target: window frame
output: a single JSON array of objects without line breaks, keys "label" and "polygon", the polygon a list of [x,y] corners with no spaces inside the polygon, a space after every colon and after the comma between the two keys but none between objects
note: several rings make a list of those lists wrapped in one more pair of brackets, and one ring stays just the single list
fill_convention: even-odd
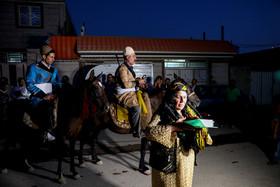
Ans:
[{"label": "window frame", "polygon": [[164,59],[164,67],[167,68],[185,68],[187,67],[187,63],[185,59]]},{"label": "window frame", "polygon": [[[16,20],[16,27],[19,28],[26,28],[43,29],[44,27],[43,5],[42,4],[34,3],[17,3],[15,4]],[[20,15],[20,8],[21,6],[25,6],[30,8],[31,7],[39,7],[40,9],[40,18],[39,16],[40,21],[40,25],[32,25],[32,23],[29,23],[29,25],[21,25],[20,22],[21,22]],[[31,12],[27,13],[30,14],[30,13]]]},{"label": "window frame", "polygon": [[8,52],[7,55],[7,62],[10,63],[22,63],[24,60],[24,56],[22,52]]}]

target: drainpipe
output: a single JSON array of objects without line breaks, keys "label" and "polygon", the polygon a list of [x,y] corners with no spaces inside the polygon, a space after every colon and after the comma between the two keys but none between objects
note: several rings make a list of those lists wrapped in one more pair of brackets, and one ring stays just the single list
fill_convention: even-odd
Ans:
[{"label": "drainpipe", "polygon": [[83,26],[81,28],[81,36],[84,36],[85,34],[85,22],[83,22]]}]

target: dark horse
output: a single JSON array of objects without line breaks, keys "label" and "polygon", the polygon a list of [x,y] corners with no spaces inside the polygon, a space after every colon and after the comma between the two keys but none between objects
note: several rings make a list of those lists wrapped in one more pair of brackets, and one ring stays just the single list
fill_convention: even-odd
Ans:
[{"label": "dark horse", "polygon": [[[54,116],[58,116],[52,119],[57,126],[53,131],[56,139],[54,143],[51,144],[54,149],[55,156],[58,158],[58,166],[57,170],[58,180],[59,184],[67,182],[62,173],[62,162],[65,151],[69,151],[70,159],[70,170],[74,179],[78,179],[81,177],[76,170],[74,162],[75,150],[74,150],[76,141],[79,133],[84,125],[86,129],[92,122],[95,126],[99,124],[95,121],[92,121],[92,116],[99,115],[103,113],[108,113],[109,105],[104,89],[100,81],[101,75],[97,77],[93,77],[85,82],[84,86],[72,90],[68,93],[58,94],[58,97],[54,101]],[[20,144],[24,154],[25,165],[29,171],[33,171],[34,169],[30,163],[29,165],[29,160],[32,155],[34,148],[38,148],[38,149],[44,145],[39,132],[37,125],[30,120],[22,120],[24,115],[24,111],[17,111],[18,106],[16,102],[10,109],[9,125],[11,128],[7,131],[10,136],[8,136],[2,153],[3,159],[1,157],[1,164],[2,168],[8,168],[6,163],[9,158],[7,157],[10,145],[16,141]],[[67,138],[69,141],[69,147],[64,145]],[[94,103],[94,108],[92,105],[88,105],[88,103]],[[85,107],[92,107],[89,109],[85,109]],[[84,112],[88,110],[88,114]],[[106,119],[102,122],[106,123]]]},{"label": "dark horse", "polygon": [[[81,99],[73,98],[69,98],[70,100],[65,99],[58,107],[61,106],[64,110],[61,110],[58,108],[58,116],[60,121],[58,121],[58,126],[56,130],[56,136],[57,142],[60,148],[58,163],[58,167],[57,171],[59,176],[59,183],[65,183],[65,179],[63,176],[61,167],[63,155],[62,148],[65,141],[67,139],[69,140],[70,160],[70,171],[72,172],[74,179],[81,178],[75,168],[74,160],[75,154],[75,144],[79,133],[84,134],[80,136],[79,135],[81,143],[83,143],[87,137],[90,137],[90,133],[95,133],[99,128],[102,123],[106,123],[108,118],[104,117],[103,121],[99,121],[95,120],[96,117],[106,115],[109,110],[109,103],[106,96],[104,88],[100,81],[102,74],[101,74],[96,77],[92,77],[86,81],[81,89],[78,89],[78,92],[82,90],[82,94],[75,94],[81,96]],[[76,100],[77,103],[73,105],[73,100]],[[66,112],[65,109],[71,110],[73,111]],[[70,106],[66,106],[71,102]],[[85,134],[86,131],[89,134]]]}]

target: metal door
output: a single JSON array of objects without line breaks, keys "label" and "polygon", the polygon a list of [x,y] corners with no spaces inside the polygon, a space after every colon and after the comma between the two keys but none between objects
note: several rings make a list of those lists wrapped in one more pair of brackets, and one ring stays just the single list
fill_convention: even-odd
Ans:
[{"label": "metal door", "polygon": [[251,93],[256,99],[256,104],[258,105],[269,104],[272,102],[273,92],[272,93],[273,87],[273,72],[251,72],[251,80],[252,78],[251,85]]}]

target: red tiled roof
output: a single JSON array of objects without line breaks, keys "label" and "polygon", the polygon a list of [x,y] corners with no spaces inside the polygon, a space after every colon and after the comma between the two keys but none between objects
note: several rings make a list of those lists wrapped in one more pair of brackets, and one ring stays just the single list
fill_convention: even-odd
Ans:
[{"label": "red tiled roof", "polygon": [[113,37],[91,36],[78,36],[77,49],[78,52],[83,51],[122,51],[125,46],[129,46],[133,47],[135,51],[145,51],[174,52],[203,52],[224,53],[236,53],[234,48],[228,41],[206,40],[181,39],[171,39],[149,38],[123,37]]},{"label": "red tiled roof", "polygon": [[76,46],[77,38],[76,36],[51,36],[51,39],[49,44],[48,45],[54,49],[56,53],[56,59],[79,59],[79,57],[76,53],[75,51]]},{"label": "red tiled roof", "polygon": [[228,41],[208,40],[179,39],[171,39],[149,38],[123,37],[116,37],[94,36],[52,36],[49,44],[56,52],[56,59],[79,59],[78,53],[85,51],[90,51],[95,52],[101,51],[105,52],[116,51],[122,51],[125,46],[129,46],[133,47],[135,51],[148,52],[180,52],[215,53],[236,53],[234,48]]}]

